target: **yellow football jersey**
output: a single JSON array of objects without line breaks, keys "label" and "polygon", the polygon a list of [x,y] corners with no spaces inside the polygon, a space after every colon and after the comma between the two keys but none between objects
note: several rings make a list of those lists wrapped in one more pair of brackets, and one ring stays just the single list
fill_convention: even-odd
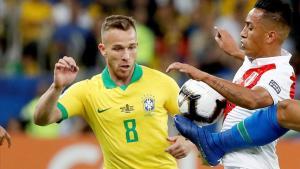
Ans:
[{"label": "yellow football jersey", "polygon": [[160,72],[140,65],[136,65],[130,85],[117,87],[110,76],[106,67],[101,74],[95,76],[90,79],[79,82],[71,86],[59,99],[58,107],[61,111],[64,119],[76,115],[82,116],[89,124],[93,130],[101,146],[104,157],[104,169],[173,169],[177,167],[175,158],[164,150],[171,144],[167,141],[168,133],[168,127],[167,123],[168,117],[168,111],[172,115],[179,113],[177,100],[179,88],[176,82],[168,76]]}]

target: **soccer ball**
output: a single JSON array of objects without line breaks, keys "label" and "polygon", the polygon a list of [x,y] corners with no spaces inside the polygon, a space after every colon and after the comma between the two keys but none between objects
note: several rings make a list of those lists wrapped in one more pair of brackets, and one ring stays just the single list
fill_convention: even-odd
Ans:
[{"label": "soccer ball", "polygon": [[199,125],[207,125],[215,123],[219,121],[223,121],[223,110],[225,106],[225,98],[212,88],[205,83],[201,81],[196,81],[191,79],[184,83],[180,90],[178,100],[180,111],[185,116],[195,121]]}]

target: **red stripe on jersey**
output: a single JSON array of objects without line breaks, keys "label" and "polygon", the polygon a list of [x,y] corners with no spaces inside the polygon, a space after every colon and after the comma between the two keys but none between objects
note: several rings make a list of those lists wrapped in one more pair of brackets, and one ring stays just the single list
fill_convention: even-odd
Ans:
[{"label": "red stripe on jersey", "polygon": [[295,89],[296,81],[296,77],[294,73],[290,78],[292,80],[292,84],[290,88],[290,98],[293,99],[294,99],[295,95]]},{"label": "red stripe on jersey", "polygon": [[235,104],[227,100],[226,101],[226,106],[223,113],[224,113],[224,118],[225,116],[224,120],[225,119],[229,112],[232,112],[230,111],[236,107],[236,105]]},{"label": "red stripe on jersey", "polygon": [[[257,68],[253,68],[246,71],[242,77],[242,79],[238,82],[241,82],[237,84],[239,84],[249,89],[250,89],[255,86],[260,79],[262,75],[268,71],[276,68],[276,65],[274,64],[269,64]],[[224,112],[225,118],[229,112],[237,106],[233,103],[229,101],[226,102],[226,107],[225,107]]]}]

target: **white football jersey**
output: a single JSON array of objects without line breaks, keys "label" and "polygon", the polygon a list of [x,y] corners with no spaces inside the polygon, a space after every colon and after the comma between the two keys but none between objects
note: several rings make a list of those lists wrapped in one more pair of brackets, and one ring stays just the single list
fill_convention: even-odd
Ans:
[{"label": "white football jersey", "polygon": [[[250,89],[252,89],[259,86],[265,88],[270,94],[275,104],[284,99],[294,98],[295,92],[295,76],[294,71],[289,62],[291,57],[291,54],[284,50],[282,50],[282,56],[259,58],[251,61],[246,56],[242,65],[236,74],[233,80],[234,83],[239,84]],[[233,152],[224,156],[222,162],[225,167],[237,167],[253,169],[278,169],[279,165],[275,147],[277,140],[267,145]],[[225,111],[226,117],[223,126],[222,131],[229,129],[234,125],[240,122],[249,116],[250,116],[257,110],[250,110],[228,103],[226,106]]]}]

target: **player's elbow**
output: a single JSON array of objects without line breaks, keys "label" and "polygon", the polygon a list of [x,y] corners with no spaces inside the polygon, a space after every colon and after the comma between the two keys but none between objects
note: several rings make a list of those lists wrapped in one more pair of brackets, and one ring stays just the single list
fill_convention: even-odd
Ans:
[{"label": "player's elbow", "polygon": [[283,101],[282,101],[278,103],[277,112],[277,119],[280,124],[285,127],[288,127],[289,121],[290,117],[289,119],[289,114],[287,113],[286,112],[288,105],[289,104],[285,101],[287,100]]},{"label": "player's elbow", "polygon": [[43,122],[43,121],[35,116],[34,119],[34,124],[41,126],[47,125]]},{"label": "player's elbow", "polygon": [[252,110],[262,108],[273,104],[273,100],[272,99],[268,99],[263,97],[257,96],[253,96],[249,98],[245,101],[245,105],[244,108],[246,108],[250,110]]},{"label": "player's elbow", "polygon": [[245,102],[245,105],[241,107],[251,110],[253,110],[257,108],[257,102],[253,101],[252,101]]},{"label": "player's elbow", "polygon": [[300,115],[299,117],[300,110],[299,103],[295,100],[286,100],[279,102],[277,108],[277,119],[279,124],[283,127],[291,129],[298,131],[300,131]]},{"label": "player's elbow", "polygon": [[37,108],[35,111],[33,120],[36,125],[44,126],[47,125],[58,122],[59,121],[62,119],[60,112],[61,111],[56,110],[48,111],[44,111],[40,109]]},{"label": "player's elbow", "polygon": [[42,117],[39,112],[35,112],[34,115],[33,119],[34,123],[35,124],[40,126],[44,126],[48,124],[45,119],[45,118]]}]

